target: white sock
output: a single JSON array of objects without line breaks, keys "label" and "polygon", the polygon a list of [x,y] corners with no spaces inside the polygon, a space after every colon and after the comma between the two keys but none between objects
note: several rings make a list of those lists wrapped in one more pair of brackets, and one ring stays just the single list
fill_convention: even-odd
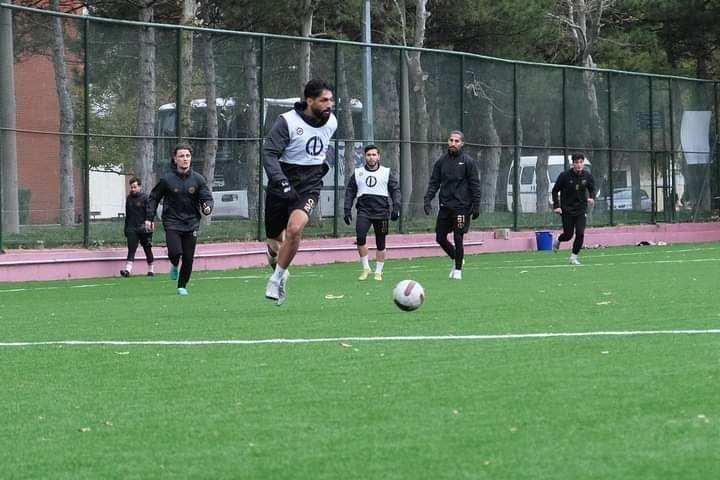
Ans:
[{"label": "white sock", "polygon": [[133,271],[132,270],[133,265],[133,261],[130,261],[126,262],[125,270],[129,272]]},{"label": "white sock", "polygon": [[148,265],[148,269],[147,267],[148,272],[153,272],[154,274],[154,267],[152,263],[151,263],[149,264]]},{"label": "white sock", "polygon": [[384,265],[384,262],[376,262],[376,267],[375,272],[378,273],[382,273]]},{"label": "white sock", "polygon": [[577,255],[575,254],[571,254],[570,257],[571,260],[577,260]]},{"label": "white sock", "polygon": [[360,257],[360,258],[363,269],[367,269],[369,270],[370,268],[368,255],[367,255]]},{"label": "white sock", "polygon": [[285,273],[286,269],[281,267],[277,265],[273,274],[272,278],[276,281],[280,281]]}]

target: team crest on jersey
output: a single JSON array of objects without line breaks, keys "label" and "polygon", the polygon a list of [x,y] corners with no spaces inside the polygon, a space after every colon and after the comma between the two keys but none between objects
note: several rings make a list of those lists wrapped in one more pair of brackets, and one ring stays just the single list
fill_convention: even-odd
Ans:
[{"label": "team crest on jersey", "polygon": [[298,135],[302,135],[304,133],[304,129],[303,131],[302,127],[298,127],[296,130],[296,134]]},{"label": "team crest on jersey", "polygon": [[194,187],[190,187],[188,190],[188,191],[190,194],[194,194],[196,190],[196,188]]},{"label": "team crest on jersey", "polygon": [[306,152],[308,155],[315,156],[319,155],[323,152],[324,148],[324,143],[322,139],[318,136],[313,136],[307,141],[306,146]]}]

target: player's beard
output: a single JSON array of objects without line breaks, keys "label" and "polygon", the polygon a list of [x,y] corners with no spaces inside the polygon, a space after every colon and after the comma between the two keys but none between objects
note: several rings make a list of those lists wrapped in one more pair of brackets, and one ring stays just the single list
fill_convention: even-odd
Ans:
[{"label": "player's beard", "polygon": [[457,147],[453,146],[448,146],[448,153],[452,155],[458,155],[456,154],[460,151],[459,150]]},{"label": "player's beard", "polygon": [[327,120],[332,112],[332,108],[321,109],[314,106],[312,106],[311,109],[313,114],[317,119],[322,120]]}]

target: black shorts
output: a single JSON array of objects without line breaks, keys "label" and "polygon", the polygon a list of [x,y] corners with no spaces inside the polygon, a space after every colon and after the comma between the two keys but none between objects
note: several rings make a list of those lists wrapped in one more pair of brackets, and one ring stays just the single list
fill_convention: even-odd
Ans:
[{"label": "black shorts", "polygon": [[388,219],[371,219],[363,215],[358,215],[356,222],[356,238],[358,245],[365,245],[367,234],[372,226],[376,238],[381,237],[385,237],[388,233]]},{"label": "black shorts", "polygon": [[449,233],[449,232],[468,233],[470,226],[470,221],[471,217],[469,212],[458,212],[445,208],[440,208],[437,218],[436,228],[436,232]]},{"label": "black shorts", "polygon": [[327,171],[327,165],[300,166],[281,163],[282,168],[290,183],[298,195],[298,199],[291,202],[279,196],[275,186],[271,185],[266,189],[265,220],[265,229],[266,237],[271,238],[278,237],[286,228],[292,210],[303,210],[309,217],[318,204],[321,189],[323,184],[322,179]]}]

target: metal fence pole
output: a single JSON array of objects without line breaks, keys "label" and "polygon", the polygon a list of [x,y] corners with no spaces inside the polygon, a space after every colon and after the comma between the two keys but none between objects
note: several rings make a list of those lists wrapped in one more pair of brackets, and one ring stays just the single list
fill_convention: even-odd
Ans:
[{"label": "metal fence pole", "polygon": [[90,212],[90,169],[89,165],[90,139],[90,130],[89,126],[90,116],[90,82],[89,78],[90,66],[90,62],[88,56],[90,46],[89,37],[90,22],[87,17],[83,22],[83,43],[84,53],[83,57],[84,67],[84,79],[83,83],[84,95],[84,157],[82,163],[83,185],[83,247],[88,248],[90,240],[89,222]]},{"label": "metal fence pole", "polygon": [[258,183],[258,200],[257,217],[256,240],[262,240],[262,222],[264,206],[263,177],[264,166],[263,143],[263,129],[265,116],[267,112],[265,110],[264,82],[265,62],[266,39],[263,35],[260,39],[259,61],[257,62],[260,70],[258,76],[259,80],[258,85],[259,111],[258,126],[258,139],[259,165],[257,181]]},{"label": "metal fence pole", "polygon": [[607,71],[608,97],[608,170],[607,175],[608,181],[605,194],[609,200],[604,201],[609,214],[609,222],[610,226],[614,226],[613,197],[614,190],[613,185],[613,127],[612,123],[613,111],[612,107],[613,103],[612,72]]},{"label": "metal fence pole", "polygon": [[[675,145],[674,124],[673,91],[673,85],[672,80],[668,79],[668,86],[669,108],[670,113],[669,117],[670,139],[670,163],[669,167],[671,192],[670,190],[670,221],[674,223],[676,219],[675,202],[676,194],[675,171]],[[665,182],[663,192],[666,192],[667,185]],[[667,212],[667,206],[665,206],[665,211]]]},{"label": "metal fence pole", "polygon": [[520,145],[518,145],[519,137],[519,125],[520,121],[519,116],[518,93],[518,68],[517,64],[513,64],[513,134],[514,154],[515,160],[513,163],[513,224],[513,230],[518,231],[519,207],[520,196],[519,191],[520,187],[519,176],[520,169],[519,165],[520,161]]},{"label": "metal fence pole", "polygon": [[[339,143],[336,131],[334,145],[335,150],[334,157],[335,166],[334,169],[333,215],[332,228],[334,237],[338,237],[338,211],[340,207],[339,202],[339,167],[340,163],[339,152]],[[339,63],[338,65],[340,43],[336,43],[334,47],[334,62],[335,66],[334,73],[334,83],[336,90],[339,83]],[[348,142],[347,138],[344,151],[345,155],[352,154],[351,146]],[[349,109],[351,105],[350,99],[345,99]],[[371,136],[368,140],[372,141]]]}]

